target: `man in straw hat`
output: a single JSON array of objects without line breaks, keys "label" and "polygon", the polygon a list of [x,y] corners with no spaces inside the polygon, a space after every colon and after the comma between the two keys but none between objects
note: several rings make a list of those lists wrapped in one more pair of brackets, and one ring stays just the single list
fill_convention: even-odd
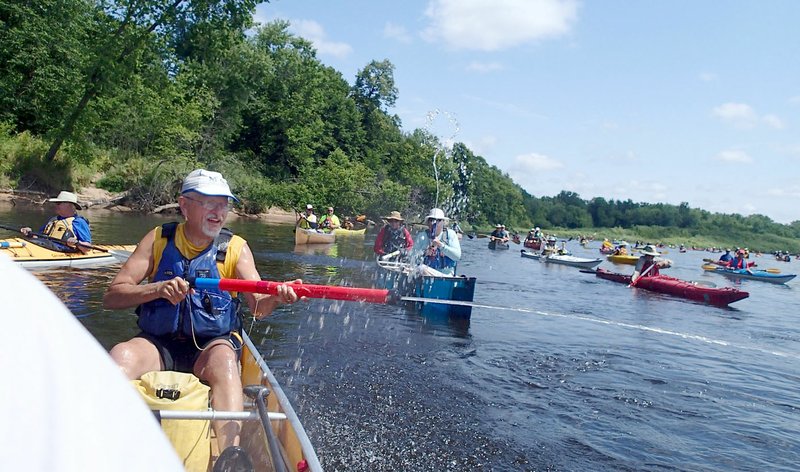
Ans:
[{"label": "man in straw hat", "polygon": [[660,258],[660,253],[651,245],[646,245],[641,251],[641,255],[637,262],[631,279],[631,283],[635,283],[640,277],[659,275],[659,268],[666,268],[672,266],[672,260]]},{"label": "man in straw hat", "polygon": [[[213,409],[223,411],[243,411],[243,392],[238,360],[242,347],[242,322],[239,312],[240,300],[236,294],[217,289],[193,289],[187,280],[194,277],[262,280],[247,241],[223,228],[232,201],[236,200],[221,173],[199,169],[190,173],[184,180],[178,202],[185,221],[162,224],[147,233],[111,283],[103,299],[105,308],[121,310],[136,307],[140,332],[136,337],[113,347],[110,354],[130,380],[134,380],[151,371],[170,370],[191,373],[210,385]],[[244,293],[244,298],[255,318],[261,319],[269,315],[279,304],[296,302],[298,297],[291,285],[281,284],[275,295]],[[213,422],[220,451],[238,445],[241,421],[218,420]]]},{"label": "man in straw hat", "polygon": [[[92,240],[89,222],[83,217],[77,214],[77,210],[82,210],[75,193],[62,190],[57,197],[46,200],[54,204],[55,214],[39,231],[43,235],[63,241],[65,245],[79,250],[84,253],[89,251],[89,247],[79,244],[80,242],[91,244]],[[20,232],[27,236],[31,235],[32,231],[31,227],[21,227]]]},{"label": "man in straw hat", "polygon": [[399,257],[402,252],[406,252],[412,249],[414,243],[409,231],[404,225],[404,220],[399,211],[392,211],[388,216],[382,217],[387,223],[380,229],[374,244],[374,253],[382,257],[388,254],[395,254]]},{"label": "man in straw hat", "polygon": [[414,249],[411,257],[412,261],[421,263],[421,272],[427,275],[454,275],[457,263],[461,256],[461,249],[457,234],[453,230],[446,227],[448,219],[441,208],[433,208],[425,219],[429,229],[419,232],[416,236],[414,242]]}]

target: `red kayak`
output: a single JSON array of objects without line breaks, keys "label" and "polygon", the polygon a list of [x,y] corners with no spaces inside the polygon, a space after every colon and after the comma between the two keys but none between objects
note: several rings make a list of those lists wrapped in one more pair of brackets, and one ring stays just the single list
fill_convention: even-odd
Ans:
[{"label": "red kayak", "polygon": [[[729,287],[721,288],[709,287],[663,275],[645,276],[637,281],[636,288],[640,288],[717,306],[724,306],[748,297],[750,293]],[[601,269],[596,269],[596,276],[608,280],[616,282],[630,284],[632,278],[628,275],[611,272]]]}]

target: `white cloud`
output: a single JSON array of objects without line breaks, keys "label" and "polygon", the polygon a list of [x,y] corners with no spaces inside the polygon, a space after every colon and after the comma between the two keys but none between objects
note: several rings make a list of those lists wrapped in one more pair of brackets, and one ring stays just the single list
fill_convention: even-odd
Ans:
[{"label": "white cloud", "polygon": [[762,120],[766,125],[776,129],[783,129],[784,125],[783,121],[778,117],[771,114],[762,116]]},{"label": "white cloud", "polygon": [[494,72],[492,71],[502,70],[503,68],[502,64],[495,62],[484,63],[482,62],[472,61],[466,68],[466,70],[478,72],[483,73]]},{"label": "white cloud", "polygon": [[320,54],[330,55],[339,58],[343,58],[352,53],[353,49],[348,43],[331,41],[328,39],[323,27],[318,22],[311,20],[291,20],[291,25],[290,29],[300,36],[312,42],[317,50]]},{"label": "white cloud", "polygon": [[496,0],[491,2],[483,0],[431,0],[424,14],[430,19],[430,24],[422,34],[425,39],[432,42],[440,40],[455,49],[494,51],[512,47],[539,40],[557,37],[567,34],[577,19],[578,0]]},{"label": "white cloud", "polygon": [[493,150],[498,141],[497,137],[493,135],[487,135],[479,137],[477,141],[465,140],[464,143],[468,148],[472,150],[474,154],[479,156],[483,156]]},{"label": "white cloud", "polygon": [[699,79],[704,82],[711,82],[716,81],[717,77],[717,75],[713,73],[709,72],[701,72],[699,75]]},{"label": "white cloud", "polygon": [[732,149],[730,150],[724,150],[717,154],[714,159],[719,161],[733,163],[750,163],[754,161],[746,152],[739,150]]},{"label": "white cloud", "polygon": [[553,171],[564,167],[560,161],[544,155],[536,153],[528,153],[530,154],[519,155],[515,157],[514,162],[511,167],[516,171],[525,173],[534,172]]},{"label": "white cloud", "polygon": [[713,109],[713,114],[725,122],[741,128],[753,128],[757,123],[758,117],[753,108],[746,104],[728,102]]},{"label": "white cloud", "polygon": [[402,43],[406,43],[407,44],[412,42],[412,36],[408,32],[405,27],[391,23],[387,23],[384,27],[383,33],[384,37],[396,40]]},{"label": "white cloud", "polygon": [[[775,187],[769,187],[766,193],[771,196],[776,197],[783,197],[800,198],[800,185],[794,185],[785,188]],[[800,219],[799,217],[795,219]]]},{"label": "white cloud", "polygon": [[712,114],[723,121],[739,129],[752,129],[761,124],[777,129],[782,129],[785,127],[783,121],[777,116],[773,114],[768,114],[761,116],[749,105],[742,103],[728,102],[713,109]]}]

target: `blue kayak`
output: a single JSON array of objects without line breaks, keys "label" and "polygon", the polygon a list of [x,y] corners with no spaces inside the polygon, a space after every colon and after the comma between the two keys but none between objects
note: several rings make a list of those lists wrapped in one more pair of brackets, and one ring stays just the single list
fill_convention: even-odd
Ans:
[{"label": "blue kayak", "polygon": [[750,272],[745,269],[732,269],[719,267],[714,270],[715,272],[731,278],[756,280],[778,284],[783,284],[791,280],[797,276],[794,274],[777,274],[762,270],[750,270]]}]

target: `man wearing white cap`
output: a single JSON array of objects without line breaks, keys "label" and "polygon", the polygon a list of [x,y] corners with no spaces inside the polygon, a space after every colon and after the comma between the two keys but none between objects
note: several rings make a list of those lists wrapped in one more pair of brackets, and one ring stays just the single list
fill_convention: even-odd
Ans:
[{"label": "man wearing white cap", "polygon": [[[136,249],[117,274],[104,297],[104,306],[113,310],[137,307],[139,334],[132,339],[114,346],[110,354],[129,379],[137,379],[147,371],[172,370],[192,373],[211,386],[212,405],[216,410],[239,411],[243,410],[243,394],[238,359],[242,343],[240,332],[242,323],[238,312],[239,300],[236,294],[220,290],[193,290],[186,280],[194,277],[260,280],[251,250],[246,242],[223,227],[232,200],[236,200],[226,181],[220,173],[199,169],[190,173],[184,180],[178,202],[185,221],[181,223],[168,223],[151,230],[139,243]],[[270,314],[280,303],[294,303],[299,298],[289,284],[279,286],[277,295],[243,294],[254,317],[260,319]],[[241,422],[220,420],[213,423],[220,451],[238,445]]]},{"label": "man wearing white cap", "polygon": [[307,203],[305,214],[300,214],[300,217],[295,225],[303,229],[316,229],[318,226],[317,217],[314,213],[313,209],[313,205]]},{"label": "man wearing white cap", "polygon": [[[60,240],[67,246],[78,249],[82,252],[87,252],[90,248],[78,243],[83,242],[91,245],[92,240],[89,222],[83,217],[77,214],[77,210],[82,210],[75,193],[62,190],[57,197],[48,199],[49,203],[55,203],[55,215],[38,231],[43,235]],[[32,232],[31,227],[22,227],[19,231],[28,237]]]},{"label": "man wearing white cap", "polygon": [[425,219],[429,229],[419,232],[414,241],[414,248],[410,260],[419,262],[424,266],[422,271],[429,275],[455,275],[457,263],[461,256],[461,249],[457,234],[452,229],[446,228],[447,218],[442,209],[434,208]]}]

